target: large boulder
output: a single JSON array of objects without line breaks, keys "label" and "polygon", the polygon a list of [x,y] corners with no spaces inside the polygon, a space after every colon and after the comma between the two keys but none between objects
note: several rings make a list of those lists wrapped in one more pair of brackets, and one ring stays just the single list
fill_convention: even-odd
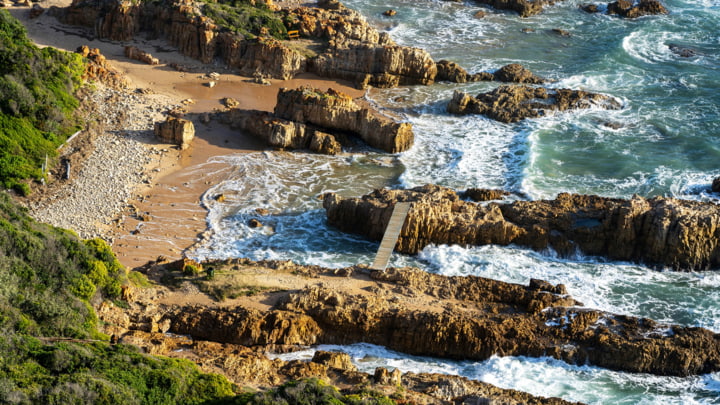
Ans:
[{"label": "large boulder", "polygon": [[715,204],[658,197],[647,199],[636,196],[629,200],[572,194],[559,194],[555,200],[523,201],[482,204],[464,201],[451,189],[430,185],[407,190],[377,190],[361,198],[341,198],[333,194],[326,195],[324,201],[328,222],[344,231],[363,235],[373,240],[381,240],[395,203],[403,201],[413,202],[395,248],[399,252],[415,254],[430,244],[484,245],[489,244],[525,246],[541,252],[549,248],[568,257],[578,251],[588,255],[601,256],[613,260],[639,262],[658,267],[684,271],[720,269],[720,208]]},{"label": "large boulder", "polygon": [[195,134],[194,126],[192,122],[185,119],[170,116],[163,122],[154,123],[154,132],[162,141],[179,145],[183,149],[188,148]]},{"label": "large boulder", "polygon": [[647,15],[667,14],[668,10],[657,0],[641,0],[636,2],[631,0],[619,0],[614,2],[609,3],[607,7],[607,12],[612,15],[614,14],[628,18],[635,18]]},{"label": "large boulder", "polygon": [[331,89],[326,92],[309,87],[301,87],[297,89],[291,89],[281,88],[278,94],[275,115],[281,118],[309,124],[319,127],[328,132],[350,133],[359,137],[368,145],[390,153],[402,152],[410,148],[414,140],[414,135],[412,131],[412,124],[393,119],[368,106],[362,106],[349,96]]},{"label": "large boulder", "polygon": [[552,111],[562,111],[595,107],[600,107],[608,109],[621,109],[621,104],[613,98],[608,96],[579,90],[563,89],[551,89],[521,85],[503,85],[493,90],[474,97],[466,93],[455,91],[447,108],[448,112],[455,114],[482,114],[490,118],[507,123],[516,122],[528,118],[535,118],[543,116]]}]

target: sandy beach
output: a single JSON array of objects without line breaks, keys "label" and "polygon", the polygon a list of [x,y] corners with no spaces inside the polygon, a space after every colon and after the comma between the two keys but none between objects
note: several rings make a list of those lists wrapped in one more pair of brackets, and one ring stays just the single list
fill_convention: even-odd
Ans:
[{"label": "sandy beach", "polygon": [[[31,212],[39,219],[56,225],[77,229],[82,238],[100,236],[110,241],[121,262],[129,268],[137,267],[161,255],[173,259],[181,257],[183,251],[192,245],[206,229],[206,212],[200,203],[201,196],[209,188],[223,179],[231,168],[221,164],[208,162],[212,157],[230,154],[256,152],[266,148],[258,141],[212,120],[207,124],[200,122],[200,115],[225,109],[221,99],[228,97],[238,100],[238,108],[272,111],[280,87],[295,88],[305,84],[325,90],[332,88],[359,98],[364,93],[345,83],[323,79],[307,74],[288,81],[272,80],[270,85],[254,84],[250,78],[237,75],[218,62],[207,65],[179,54],[164,40],[143,40],[140,35],[135,41],[124,42],[95,39],[86,28],[65,26],[46,12],[36,19],[28,19],[29,7],[13,7],[9,11],[26,26],[30,37],[36,44],[72,51],[83,45],[99,49],[111,65],[126,76],[130,85],[126,92],[139,102],[122,104],[124,120],[109,124],[98,139],[116,137],[110,142],[95,141],[96,149],[83,166],[84,170],[67,185],[47,192],[37,204],[31,206]],[[183,104],[195,126],[195,138],[190,148],[181,151],[176,146],[160,143],[152,134],[153,122],[162,121],[169,110]],[[129,44],[154,55],[162,63],[153,66],[125,58],[123,48]],[[108,149],[120,144],[135,153],[144,154],[142,159],[125,159],[120,150],[115,153],[121,155],[112,168],[92,164],[99,160],[118,159]],[[105,183],[125,182],[124,187],[105,188],[83,177],[106,177]],[[207,75],[212,72],[220,74],[216,87],[209,88]],[[64,7],[70,4],[70,0],[52,0],[42,5]],[[169,64],[182,65],[185,73],[172,68]],[[108,207],[100,209],[93,206],[94,202]],[[95,213],[82,215],[74,211]],[[131,124],[134,131],[126,131]],[[141,92],[135,89],[150,89]]]}]

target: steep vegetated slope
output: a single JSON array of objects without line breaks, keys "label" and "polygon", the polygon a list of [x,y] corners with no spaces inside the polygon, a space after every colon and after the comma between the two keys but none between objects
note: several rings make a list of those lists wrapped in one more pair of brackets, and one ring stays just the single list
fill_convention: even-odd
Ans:
[{"label": "steep vegetated slope", "polygon": [[155,358],[141,354],[134,346],[110,345],[106,338],[96,330],[97,318],[89,301],[120,298],[122,284],[127,282],[126,270],[119,264],[107,245],[101,240],[81,241],[70,231],[35,222],[4,193],[0,193],[0,354],[0,403],[85,403],[104,404],[175,403],[198,403],[234,396],[233,387],[223,376],[202,374],[192,362],[174,359]]},{"label": "steep vegetated slope", "polygon": [[41,167],[46,157],[53,158],[56,154],[56,149],[77,127],[74,111],[79,103],[73,94],[80,84],[84,63],[79,55],[65,52],[49,47],[40,49],[30,42],[22,25],[5,10],[0,10],[0,187],[13,188],[25,195],[29,190],[23,179],[39,179],[43,177]]}]

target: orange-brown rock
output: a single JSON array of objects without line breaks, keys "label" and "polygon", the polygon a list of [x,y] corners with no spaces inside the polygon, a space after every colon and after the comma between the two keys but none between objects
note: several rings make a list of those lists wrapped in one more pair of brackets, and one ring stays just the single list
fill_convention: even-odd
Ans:
[{"label": "orange-brown rock", "polygon": [[[567,293],[562,285],[555,286],[541,280],[533,280],[526,286],[471,276],[449,277],[407,268],[370,272],[370,278],[376,282],[370,289],[353,291],[321,285],[311,285],[286,293],[271,310],[264,312],[239,306],[209,308],[200,306],[168,307],[157,321],[158,326],[168,324],[171,332],[217,342],[254,346],[372,343],[410,354],[459,359],[483,360],[493,356],[549,356],[574,364],[590,364],[615,370],[681,376],[720,371],[720,336],[704,329],[658,324],[648,319],[617,315],[584,308]],[[296,266],[289,270],[290,263],[268,262],[267,265],[305,274],[333,274],[333,270],[307,266]],[[326,367],[346,367],[345,362],[326,360]],[[348,272],[354,278],[368,277],[355,267]],[[393,381],[395,377],[387,375],[382,380]]]},{"label": "orange-brown rock", "polygon": [[188,148],[194,136],[195,132],[193,123],[188,120],[171,116],[168,116],[166,120],[167,121],[155,123],[154,130],[155,135],[165,142],[171,143],[179,145],[183,149]]},{"label": "orange-brown rock", "polygon": [[157,65],[160,63],[158,59],[154,57],[150,54],[134,46],[125,46],[124,51],[125,56],[131,59],[137,60],[145,63],[151,65]]},{"label": "orange-brown rock", "polygon": [[668,10],[657,0],[641,0],[637,1],[625,0],[619,0],[614,2],[609,3],[607,7],[607,13],[612,15],[614,14],[628,18],[635,18],[647,15],[667,14]]},{"label": "orange-brown rock", "polygon": [[325,92],[309,87],[302,87],[297,89],[280,89],[274,111],[276,116],[286,119],[316,126],[327,132],[347,132],[357,136],[370,146],[392,153],[402,152],[410,148],[414,140],[414,135],[412,131],[412,124],[391,119],[375,110],[367,107],[362,107],[349,96],[331,89]]},{"label": "orange-brown rock", "polygon": [[437,72],[436,81],[447,81],[460,83],[480,81],[488,81],[497,80],[495,81],[522,83],[539,84],[544,82],[544,80],[519,64],[510,64],[502,67],[493,73],[483,72],[473,74],[469,74],[466,70],[455,63],[446,60],[442,60],[436,63],[438,74]]},{"label": "orange-brown rock", "polygon": [[501,200],[503,197],[511,195],[508,191],[493,189],[488,189],[468,188],[462,195],[463,197],[468,198],[476,202],[496,200]]},{"label": "orange-brown rock", "polygon": [[336,154],[341,152],[341,144],[348,135],[354,135],[370,146],[392,153],[400,152],[406,150],[412,145],[414,138],[411,124],[393,120],[368,107],[362,107],[349,96],[330,89],[326,92],[308,87],[303,87],[296,89],[280,89],[274,114],[258,111],[233,109],[223,114],[223,120],[232,127],[239,129],[261,139],[269,145],[275,147],[295,149],[309,149],[319,153]]},{"label": "orange-brown rock", "polygon": [[312,128],[305,124],[279,118],[270,113],[264,111],[232,109],[222,115],[223,121],[235,129],[240,130],[261,140],[269,146],[286,149],[309,149],[315,152],[333,155],[341,152],[341,145],[334,136]]},{"label": "orange-brown rock", "polygon": [[99,49],[86,46],[81,46],[76,51],[89,61],[85,66],[85,70],[83,76],[83,80],[97,80],[115,89],[127,88],[128,84],[127,80],[121,72],[110,66],[105,57],[101,54]]},{"label": "orange-brown rock", "polygon": [[498,10],[509,10],[517,12],[522,17],[528,17],[540,13],[545,5],[551,5],[556,2],[553,0],[476,0],[478,3],[487,4]]},{"label": "orange-brown rock", "polygon": [[456,90],[447,108],[448,112],[455,114],[482,114],[490,118],[503,122],[510,123],[515,122],[528,118],[535,118],[543,116],[552,111],[562,111],[595,107],[600,107],[608,109],[621,109],[621,104],[609,96],[577,90],[563,89],[551,89],[521,85],[503,85],[489,92],[482,93],[475,97]]},{"label": "orange-brown rock", "polygon": [[516,244],[538,250],[553,249],[562,255],[571,255],[578,251],[588,255],[602,256],[612,260],[630,261],[685,271],[715,269],[720,268],[720,207],[714,204],[659,197],[647,199],[636,196],[629,200],[570,194],[559,194],[555,200],[519,201],[511,203],[492,203],[485,205],[464,201],[451,189],[429,185],[408,190],[377,190],[361,198],[343,199],[333,194],[326,195],[324,203],[329,223],[345,231],[360,234],[374,240],[381,239],[395,203],[401,201],[408,201],[413,203],[395,249],[405,253],[417,253],[429,244],[498,245]]}]

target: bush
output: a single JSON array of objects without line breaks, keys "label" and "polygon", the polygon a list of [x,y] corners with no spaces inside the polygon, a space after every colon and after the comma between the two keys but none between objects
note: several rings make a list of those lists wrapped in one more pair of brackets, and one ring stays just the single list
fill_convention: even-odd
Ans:
[{"label": "bush", "polygon": [[25,28],[5,10],[0,10],[0,96],[0,171],[0,187],[16,189],[21,195],[27,195],[31,189],[20,180],[31,178],[38,180],[43,177],[41,167],[47,157],[52,159],[57,155],[56,148],[79,126],[74,113],[79,103],[73,94],[80,84],[84,65],[80,55],[61,51],[48,47],[40,49],[27,38]]},{"label": "bush", "polygon": [[287,39],[287,29],[282,19],[282,15],[273,11],[266,6],[239,0],[221,0],[217,1],[206,1],[203,9],[203,13],[214,21],[218,26],[241,35],[248,39],[261,35],[262,31],[266,30],[269,35],[277,39]]}]

